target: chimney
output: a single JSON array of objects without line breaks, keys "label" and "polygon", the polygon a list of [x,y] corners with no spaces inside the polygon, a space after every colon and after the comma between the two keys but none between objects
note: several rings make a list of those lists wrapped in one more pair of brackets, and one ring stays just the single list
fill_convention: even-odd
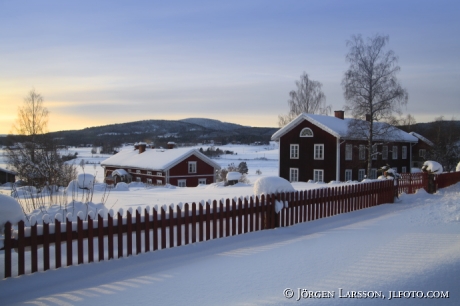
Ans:
[{"label": "chimney", "polygon": [[168,150],[169,149],[173,149],[176,144],[173,142],[168,142],[167,145]]},{"label": "chimney", "polygon": [[371,115],[370,114],[366,114],[366,121],[370,122],[371,120]]},{"label": "chimney", "polygon": [[340,119],[344,120],[344,111],[342,110],[336,110],[338,111],[334,111],[334,113],[335,117]]},{"label": "chimney", "polygon": [[145,153],[146,148],[146,144],[144,143],[139,143],[138,146],[139,150],[139,154],[143,153],[144,151]]}]

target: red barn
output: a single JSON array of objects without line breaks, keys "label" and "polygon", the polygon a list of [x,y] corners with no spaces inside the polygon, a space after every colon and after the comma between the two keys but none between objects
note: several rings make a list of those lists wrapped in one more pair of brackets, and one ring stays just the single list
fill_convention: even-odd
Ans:
[{"label": "red barn", "polygon": [[[310,180],[323,182],[338,181],[361,180],[365,177],[376,178],[378,169],[387,164],[399,173],[410,172],[411,167],[412,147],[419,141],[416,137],[396,128],[392,128],[390,135],[386,134],[385,138],[375,136],[371,173],[366,173],[367,165],[366,138],[351,134],[349,130],[349,123],[356,119],[344,118],[344,111],[336,111],[334,116],[330,116],[310,114],[301,114],[287,125],[279,130],[272,136],[272,140],[279,140],[279,176],[291,181],[306,181]],[[383,129],[389,126],[382,123],[376,122],[374,127]]]},{"label": "red barn", "polygon": [[101,165],[105,170],[105,181],[108,183],[128,182],[135,181],[155,185],[160,185],[169,184],[181,187],[192,187],[202,184],[207,184],[214,183],[216,170],[220,169],[219,165],[197,150],[190,148],[164,149],[152,149],[146,148],[146,144],[136,144],[134,150],[123,150],[102,162]]}]

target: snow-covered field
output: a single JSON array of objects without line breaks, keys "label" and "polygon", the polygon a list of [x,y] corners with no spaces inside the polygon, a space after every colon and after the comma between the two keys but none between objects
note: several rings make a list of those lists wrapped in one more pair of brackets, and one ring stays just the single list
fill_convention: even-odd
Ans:
[{"label": "snow-covered field", "polygon": [[[0,300],[2,305],[132,305],[136,304],[175,305],[295,305],[299,304],[318,305],[460,305],[460,183],[432,195],[422,191],[414,195],[403,195],[397,204],[388,204],[288,227],[252,233],[168,249],[110,261],[75,266],[8,279],[0,281]],[[371,292],[376,298],[352,298],[353,291],[360,295]],[[302,290],[308,290],[304,295],[311,297],[297,301]],[[447,296],[449,298],[422,298],[417,296]],[[293,297],[289,299],[284,296],[289,293],[292,289]]]},{"label": "snow-covered field", "polygon": [[[431,196],[422,190],[414,195],[402,195],[398,202],[292,226],[203,242],[110,261],[81,265],[7,279],[0,281],[0,305],[28,304],[39,305],[123,305],[144,304],[167,305],[280,305],[310,304],[331,305],[379,304],[388,305],[460,305],[460,183]],[[128,191],[112,191],[106,204],[108,208],[135,208],[139,206],[239,197],[253,194],[252,184],[258,177],[278,175],[278,151],[274,147],[225,146],[239,154],[223,156],[216,161],[222,166],[247,161],[251,185],[234,187],[154,188],[133,187]],[[96,174],[97,180],[102,181],[103,172],[98,163],[107,157],[91,157],[90,148],[79,148],[76,164],[82,159],[94,164],[86,164],[83,172]],[[361,296],[370,291],[379,298],[352,298],[352,290]],[[300,189],[320,187],[316,184],[298,183],[293,186]],[[419,295],[447,295],[449,298],[418,298]],[[311,297],[297,301],[299,292]],[[97,202],[100,194],[96,191],[92,201]],[[288,300],[289,289],[293,290],[293,297]],[[263,173],[259,176],[254,173],[258,169]],[[0,262],[5,259],[0,251]]]}]

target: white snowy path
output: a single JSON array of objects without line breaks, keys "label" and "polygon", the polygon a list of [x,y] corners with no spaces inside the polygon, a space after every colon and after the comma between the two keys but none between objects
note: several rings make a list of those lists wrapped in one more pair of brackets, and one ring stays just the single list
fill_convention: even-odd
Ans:
[{"label": "white snowy path", "polygon": [[[404,196],[398,204],[389,204],[280,229],[259,232],[158,251],[122,259],[66,268],[8,279],[0,281],[0,305],[24,304],[33,305],[133,305],[137,304],[160,305],[289,305],[306,304],[335,305],[339,304],[354,305],[460,305],[460,183],[433,196],[422,192],[416,195]],[[388,299],[389,291],[400,291],[404,290],[429,291],[449,291],[449,299]],[[358,299],[339,298],[339,288],[343,288],[343,292],[350,290],[382,291],[386,299]],[[296,301],[298,288],[335,291],[335,299],[303,299]],[[284,288],[293,288],[295,297],[287,300],[283,295]]]}]

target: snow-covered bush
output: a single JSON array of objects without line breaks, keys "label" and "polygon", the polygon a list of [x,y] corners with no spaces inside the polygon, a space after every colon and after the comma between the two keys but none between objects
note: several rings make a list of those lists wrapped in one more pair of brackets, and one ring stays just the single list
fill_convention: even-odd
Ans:
[{"label": "snow-covered bush", "polygon": [[425,161],[421,169],[423,172],[434,173],[438,174],[443,172],[443,168],[441,164],[435,161]]},{"label": "snow-covered bush", "polygon": [[[268,177],[263,177],[256,180],[254,184],[253,190],[255,195],[259,196],[263,194],[265,195],[272,194],[287,192],[295,192],[295,190],[289,181],[283,178],[275,176]],[[275,202],[275,211],[278,213],[283,207],[287,207],[287,202],[283,203],[277,199]]]},{"label": "snow-covered bush", "polygon": [[0,194],[0,234],[4,234],[4,227],[5,223],[9,221],[14,225],[24,218],[24,214],[20,204],[17,200],[10,196]]},{"label": "snow-covered bush", "polygon": [[127,183],[123,182],[119,182],[119,184],[118,182],[114,189],[116,191],[129,191],[129,185]]},{"label": "snow-covered bush", "polygon": [[95,178],[94,175],[90,174],[82,173],[83,174],[79,174],[77,179],[78,183],[78,187],[81,189],[92,189],[95,182]]}]

